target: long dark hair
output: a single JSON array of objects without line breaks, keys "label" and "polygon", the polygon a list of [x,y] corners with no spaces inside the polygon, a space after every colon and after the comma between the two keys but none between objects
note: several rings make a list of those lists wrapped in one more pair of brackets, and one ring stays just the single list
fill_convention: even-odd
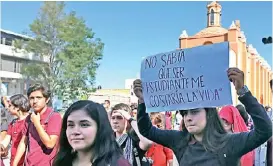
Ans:
[{"label": "long dark hair", "polygon": [[62,127],[58,147],[58,152],[53,162],[53,166],[71,166],[73,161],[75,158],[77,152],[72,153],[72,148],[68,141],[66,134],[67,126],[67,121],[68,117],[71,113],[79,110],[83,110],[96,122],[98,127],[96,137],[93,144],[91,148],[94,155],[92,157],[89,161],[94,161],[92,166],[104,166],[109,164],[116,165],[117,159],[123,156],[122,151],[115,140],[114,133],[111,127],[105,108],[101,105],[97,103],[87,100],[82,100],[74,103],[68,108],[63,117]]},{"label": "long dark hair", "polygon": [[[227,144],[228,134],[225,130],[217,112],[216,108],[204,108],[206,112],[206,125],[203,131],[202,145],[203,145],[206,150],[213,152],[217,152]],[[188,132],[185,126],[185,123],[183,123],[182,126],[182,131],[185,131],[186,133],[186,137],[187,141],[184,141],[185,146],[187,145],[193,135],[189,133]],[[184,118],[184,111],[181,110],[182,115]]]}]

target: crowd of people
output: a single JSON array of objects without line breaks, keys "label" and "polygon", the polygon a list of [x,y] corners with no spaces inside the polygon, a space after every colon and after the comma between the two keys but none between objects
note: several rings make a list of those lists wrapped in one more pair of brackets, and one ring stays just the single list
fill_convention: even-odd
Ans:
[{"label": "crowd of people", "polygon": [[103,105],[89,100],[80,100],[74,103],[67,109],[62,117],[59,112],[54,111],[49,105],[51,95],[49,90],[41,84],[34,84],[27,90],[27,95],[19,94],[14,95],[9,98],[1,97],[1,135],[0,139],[1,153],[1,165],[20,166],[118,166],[176,166],[176,164],[183,166],[272,166],[272,107],[261,105],[244,84],[244,73],[237,68],[230,68],[227,73],[227,77],[232,81],[242,104],[235,106],[230,105],[219,108],[199,108],[169,112],[157,112],[147,113],[143,96],[141,80],[134,80],[134,92],[139,100],[138,105],[129,105],[122,103],[111,106],[111,101],[107,100]]}]

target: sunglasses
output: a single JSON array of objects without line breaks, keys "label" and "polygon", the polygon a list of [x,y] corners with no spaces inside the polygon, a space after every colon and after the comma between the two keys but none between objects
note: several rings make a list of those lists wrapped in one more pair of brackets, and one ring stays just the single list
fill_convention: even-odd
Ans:
[{"label": "sunglasses", "polygon": [[112,116],[111,119],[113,120],[118,119],[116,120],[120,120],[124,119],[124,117],[120,115],[115,115],[117,116]]}]

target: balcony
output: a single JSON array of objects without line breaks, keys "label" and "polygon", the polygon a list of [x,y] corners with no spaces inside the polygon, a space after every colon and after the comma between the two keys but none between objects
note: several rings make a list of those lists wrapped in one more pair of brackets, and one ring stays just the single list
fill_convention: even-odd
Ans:
[{"label": "balcony", "polygon": [[22,74],[13,72],[5,71],[0,71],[0,76],[3,78],[20,79],[24,78],[23,77]]},{"label": "balcony", "polygon": [[41,57],[37,56],[32,53],[25,53],[22,49],[22,51],[15,52],[13,49],[15,48],[12,46],[11,46],[0,44],[0,54],[2,54],[8,56],[16,57],[24,59],[33,60],[43,62],[49,62],[49,57]]}]

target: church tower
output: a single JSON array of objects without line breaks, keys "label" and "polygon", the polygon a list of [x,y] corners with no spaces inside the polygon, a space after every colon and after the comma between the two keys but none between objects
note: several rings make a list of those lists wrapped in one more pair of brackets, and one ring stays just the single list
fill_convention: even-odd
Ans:
[{"label": "church tower", "polygon": [[222,8],[218,1],[215,1],[211,2],[211,3],[207,5],[207,27],[221,27],[221,10]]}]

